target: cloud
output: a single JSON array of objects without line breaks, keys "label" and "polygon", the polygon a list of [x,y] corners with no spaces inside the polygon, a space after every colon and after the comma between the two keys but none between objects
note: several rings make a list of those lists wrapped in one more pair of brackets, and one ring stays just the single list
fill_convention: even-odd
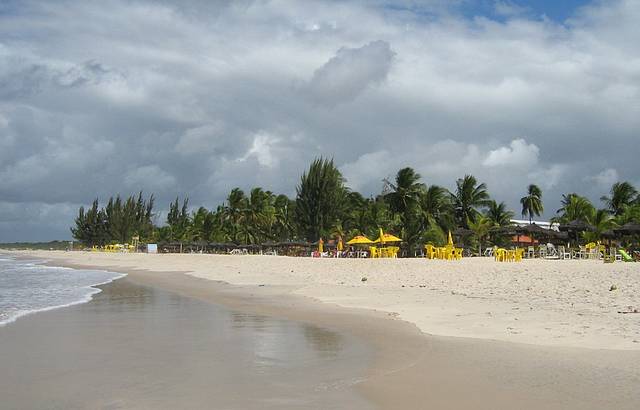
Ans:
[{"label": "cloud", "polygon": [[483,165],[490,167],[505,166],[514,166],[526,168],[538,163],[539,149],[535,144],[529,144],[523,139],[516,139],[512,141],[508,147],[504,146],[494,150],[491,150],[486,158],[483,162]]},{"label": "cloud", "polygon": [[608,168],[595,175],[586,177],[585,180],[588,182],[593,182],[599,185],[601,188],[608,189],[616,182],[621,181],[617,170],[612,168]]},{"label": "cloud", "polygon": [[314,100],[326,105],[332,106],[344,102],[350,101],[354,99],[369,87],[379,84],[385,80],[390,70],[395,53],[387,42],[378,40],[357,48],[340,48],[335,55],[321,67],[315,71],[312,78],[307,85],[306,90]]},{"label": "cloud", "polygon": [[[539,184],[544,190],[545,210],[557,209],[562,193],[582,192],[596,202],[614,178],[635,181],[638,168],[634,148],[640,123],[638,62],[629,56],[638,55],[640,6],[637,1],[594,2],[577,10],[567,21],[557,22],[512,9],[516,1],[487,2],[497,8],[482,17],[469,1],[245,1],[141,1],[84,2],[35,0],[15,3],[8,12],[0,14],[0,199],[13,218],[0,227],[0,241],[26,231],[35,239],[68,238],[74,212],[51,214],[53,208],[70,209],[113,194],[155,193],[161,210],[177,195],[189,195],[193,206],[217,207],[232,187],[260,187],[294,196],[299,177],[315,156],[333,157],[353,188],[368,196],[380,193],[382,178],[393,177],[399,168],[410,166],[422,174],[424,182],[453,189],[456,179],[468,173],[487,183],[492,196],[516,210],[529,182]],[[52,217],[32,224],[27,213],[15,209]],[[493,19],[497,11],[507,18]]]},{"label": "cloud", "polygon": [[124,182],[126,186],[135,190],[142,190],[145,188],[148,190],[157,190],[164,191],[174,186],[176,182],[174,177],[156,165],[150,165],[146,166],[142,166],[131,170],[125,175]]}]

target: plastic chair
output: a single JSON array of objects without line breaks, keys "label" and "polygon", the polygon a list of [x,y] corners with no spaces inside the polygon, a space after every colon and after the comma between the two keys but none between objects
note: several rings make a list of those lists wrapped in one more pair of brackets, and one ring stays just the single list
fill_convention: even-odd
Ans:
[{"label": "plastic chair", "polygon": [[521,262],[523,258],[524,254],[524,249],[522,248],[516,248],[515,253],[515,262]]},{"label": "plastic chair", "polygon": [[543,245],[539,246],[539,257],[542,258],[546,258],[547,254],[546,250],[546,246],[541,246]]},{"label": "plastic chair", "polygon": [[434,246],[430,244],[426,244],[428,245],[425,245],[426,257],[428,259],[434,259],[436,256],[436,250]]},{"label": "plastic chair", "polygon": [[565,248],[564,246],[560,246],[558,249],[558,255],[560,259],[572,259],[572,253],[569,251],[571,250],[565,250]]},{"label": "plastic chair", "polygon": [[454,248],[454,258],[457,260],[461,260],[463,257],[463,248]]}]

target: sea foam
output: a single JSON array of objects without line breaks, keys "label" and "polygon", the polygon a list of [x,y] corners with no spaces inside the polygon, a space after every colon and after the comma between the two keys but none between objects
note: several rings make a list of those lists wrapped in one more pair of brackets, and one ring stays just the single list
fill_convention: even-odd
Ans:
[{"label": "sea foam", "polygon": [[28,260],[19,260],[0,254],[0,326],[10,323],[22,316],[36,312],[40,312],[87,302],[91,300],[93,295],[102,291],[96,286],[105,284],[127,275],[112,272],[91,270],[83,270],[60,267],[43,266],[44,261]]}]

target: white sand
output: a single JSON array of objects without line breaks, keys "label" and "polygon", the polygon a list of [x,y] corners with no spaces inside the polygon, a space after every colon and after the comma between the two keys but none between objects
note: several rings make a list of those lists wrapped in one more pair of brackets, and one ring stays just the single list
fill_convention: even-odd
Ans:
[{"label": "white sand", "polygon": [[[185,271],[194,276],[239,285],[265,285],[264,290],[277,287],[279,292],[301,295],[344,306],[380,310],[415,324],[426,334],[477,338],[546,345],[611,349],[640,350],[640,314],[623,314],[617,312],[640,310],[640,263],[623,263],[605,264],[599,261],[526,260],[521,263],[499,263],[487,258],[471,258],[460,261],[433,261],[422,259],[371,260],[363,259],[321,259],[266,256],[230,256],[187,254],[115,254],[76,252],[22,252],[25,254],[50,260],[124,271],[128,269],[145,269],[153,271]],[[618,289],[611,291],[612,284]]]}]

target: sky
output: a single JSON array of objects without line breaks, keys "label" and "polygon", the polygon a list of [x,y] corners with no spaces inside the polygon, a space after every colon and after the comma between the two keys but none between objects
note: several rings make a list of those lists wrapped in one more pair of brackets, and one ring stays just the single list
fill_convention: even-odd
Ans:
[{"label": "sky", "polygon": [[401,167],[411,166],[421,174],[423,182],[453,189],[456,179],[471,173],[487,185],[492,197],[520,213],[519,199],[531,182],[542,187],[546,219],[554,215],[563,193],[579,192],[601,207],[600,199],[615,181],[625,180],[640,186],[637,143],[640,120],[640,2],[636,0],[584,1],[403,0],[299,1],[274,0],[106,1],[4,1],[0,1],[0,242],[70,239],[69,229],[80,206],[115,194],[154,193],[161,212],[176,195],[189,195],[191,206],[217,207],[233,187],[247,189],[256,186],[293,196],[300,176],[316,156],[333,157],[350,187],[368,196],[381,193],[383,178],[392,178]]}]

